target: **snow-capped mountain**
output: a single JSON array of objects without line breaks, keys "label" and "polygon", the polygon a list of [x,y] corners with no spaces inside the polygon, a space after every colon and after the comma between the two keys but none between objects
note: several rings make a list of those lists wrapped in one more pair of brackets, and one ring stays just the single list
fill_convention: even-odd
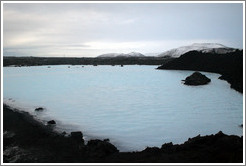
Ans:
[{"label": "snow-capped mountain", "polygon": [[109,53],[100,55],[97,57],[144,57],[144,55],[140,53],[136,52],[133,52],[125,54],[123,53]]},{"label": "snow-capped mountain", "polygon": [[126,54],[127,56],[132,57],[143,57],[144,55],[140,53],[136,52],[133,52]]},{"label": "snow-capped mountain", "polygon": [[236,51],[238,49],[228,47],[221,44],[215,43],[195,43],[193,44],[188,46],[184,46],[177,48],[169,50],[158,55],[160,57],[169,56],[174,57],[178,57],[190,51],[200,51],[206,53],[212,53],[223,54]]},{"label": "snow-capped mountain", "polygon": [[146,56],[153,57],[157,56],[161,54],[161,52],[157,52],[159,53],[145,53],[144,55]]}]

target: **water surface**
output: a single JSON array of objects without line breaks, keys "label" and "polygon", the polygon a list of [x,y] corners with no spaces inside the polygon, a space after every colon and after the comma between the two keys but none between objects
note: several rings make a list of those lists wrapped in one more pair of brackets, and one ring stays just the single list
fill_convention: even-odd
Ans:
[{"label": "water surface", "polygon": [[[217,133],[220,130],[227,134],[242,135],[242,129],[238,126],[243,123],[243,95],[230,88],[230,84],[217,78],[221,75],[210,73],[201,72],[212,80],[208,85],[202,86],[187,86],[182,84],[181,80],[194,72],[190,71],[166,70],[156,70],[156,66],[136,66],[138,65],[119,67],[121,66],[74,66],[62,65],[60,66],[46,66],[24,67],[3,67],[3,92],[4,102],[16,107],[30,112],[40,119],[45,120],[55,119],[57,122],[57,129],[66,131],[81,130],[87,140],[93,138],[97,138],[102,139],[107,138],[122,151],[129,151],[142,150],[148,146],[160,146],[165,142],[182,143],[188,139],[199,134],[204,135]],[[35,113],[34,109],[40,106],[45,107],[45,111],[40,113]]]}]

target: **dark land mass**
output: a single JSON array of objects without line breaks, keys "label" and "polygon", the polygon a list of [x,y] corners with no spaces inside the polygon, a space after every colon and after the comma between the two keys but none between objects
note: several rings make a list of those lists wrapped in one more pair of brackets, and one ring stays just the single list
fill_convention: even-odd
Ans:
[{"label": "dark land mass", "polygon": [[3,57],[3,66],[12,66],[10,65],[19,66],[29,66],[50,65],[160,65],[169,60],[171,58],[169,57],[108,57],[84,58],[86,57],[78,58],[58,57]]},{"label": "dark land mass", "polygon": [[232,88],[242,93],[243,93],[243,50],[237,50],[237,51],[225,54],[205,53],[200,52],[196,51],[191,51],[186,53],[182,55],[178,58],[173,59],[169,61],[165,61],[165,63],[161,66],[156,69],[166,69],[183,70],[187,70],[200,71],[218,73],[222,75],[219,79],[227,80],[226,81],[231,84],[231,88]]},{"label": "dark land mass", "polygon": [[81,132],[72,132],[70,136],[64,136],[64,133],[58,133],[54,131],[52,125],[45,125],[35,120],[30,114],[16,110],[4,105],[3,110],[3,162],[6,163],[83,163],[205,163],[243,163],[243,137],[226,135],[219,131],[216,135],[202,136],[198,136],[190,139],[183,144],[177,145],[170,143],[163,144],[161,148],[153,147],[149,147],[142,151],[138,152],[119,152],[115,146],[111,144],[108,139],[102,140],[91,140],[85,145]]}]

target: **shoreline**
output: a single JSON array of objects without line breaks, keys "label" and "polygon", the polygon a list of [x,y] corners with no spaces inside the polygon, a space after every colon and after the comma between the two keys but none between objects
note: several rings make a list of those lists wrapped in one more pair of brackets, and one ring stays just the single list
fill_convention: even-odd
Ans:
[{"label": "shoreline", "polygon": [[191,51],[186,53],[175,59],[166,62],[157,68],[157,69],[164,70],[187,70],[198,71],[211,72],[216,73],[221,75],[219,79],[227,81],[230,85],[231,88],[243,94],[243,51],[238,51],[225,54],[225,55],[218,54],[204,53],[196,51]]},{"label": "shoreline", "polygon": [[102,65],[159,65],[163,64],[163,61],[168,61],[173,58],[165,57],[157,57],[151,56],[147,57],[112,57],[82,57],[10,57],[4,56],[3,59],[3,67],[12,65],[17,66],[33,66],[54,65],[95,65],[93,66]]},{"label": "shoreline", "polygon": [[161,148],[155,147],[147,147],[144,151],[128,152],[120,152],[108,139],[102,140],[89,140],[87,144],[84,143],[82,132],[77,131],[69,136],[64,136],[64,133],[59,133],[53,130],[52,125],[45,125],[37,121],[33,116],[26,112],[11,108],[4,104],[3,107],[3,162],[6,163],[83,163],[201,163],[205,162],[212,163],[243,163],[243,137],[232,135],[226,135],[219,131],[216,135],[202,136],[199,135],[193,138],[189,138],[184,144],[174,145],[171,142],[163,144]]}]

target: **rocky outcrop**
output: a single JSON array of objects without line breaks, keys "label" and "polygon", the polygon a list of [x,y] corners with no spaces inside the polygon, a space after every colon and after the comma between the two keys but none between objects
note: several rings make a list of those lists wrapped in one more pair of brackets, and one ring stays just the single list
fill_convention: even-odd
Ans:
[{"label": "rocky outcrop", "polygon": [[34,110],[36,111],[43,111],[45,109],[43,107],[39,107]]},{"label": "rocky outcrop", "polygon": [[204,163],[202,162],[209,163],[225,163],[229,162],[238,163],[243,161],[243,138],[236,136],[230,136],[223,134],[221,131],[214,135],[202,136],[199,135],[193,138],[189,138],[185,143],[178,145],[171,142],[169,143],[163,144],[161,148],[155,147],[148,147],[144,150],[140,152],[120,153],[116,156],[111,156],[110,161],[113,162],[124,162],[141,163],[145,162],[152,163]]},{"label": "rocky outcrop", "polygon": [[70,135],[72,139],[74,139],[77,143],[81,144],[85,144],[84,143],[83,135],[81,131],[77,131],[75,132],[71,132],[71,135]]},{"label": "rocky outcrop", "polygon": [[51,120],[46,123],[49,125],[53,125],[57,123],[53,120]]},{"label": "rocky outcrop", "polygon": [[96,139],[94,140],[92,140],[88,141],[87,146],[87,148],[89,155],[97,158],[99,157],[99,158],[103,157],[116,153],[120,152],[119,151],[114,145],[107,141],[104,141]]},{"label": "rocky outcrop", "polygon": [[184,80],[184,84],[187,85],[193,85],[195,86],[200,85],[204,85],[209,83],[210,81],[211,83],[211,79],[210,79],[204,75],[199,72],[194,72],[193,74],[185,78],[187,79]]},{"label": "rocky outcrop", "polygon": [[157,69],[162,69],[183,70],[187,70],[200,71],[218,73],[222,75],[219,79],[223,79],[227,81],[231,84],[231,88],[232,88],[242,93],[243,93],[243,51],[241,50],[237,50],[237,51],[229,53],[223,54],[209,53],[205,53],[197,51],[191,51],[184,54],[177,58],[164,62],[163,65],[158,67]]}]

